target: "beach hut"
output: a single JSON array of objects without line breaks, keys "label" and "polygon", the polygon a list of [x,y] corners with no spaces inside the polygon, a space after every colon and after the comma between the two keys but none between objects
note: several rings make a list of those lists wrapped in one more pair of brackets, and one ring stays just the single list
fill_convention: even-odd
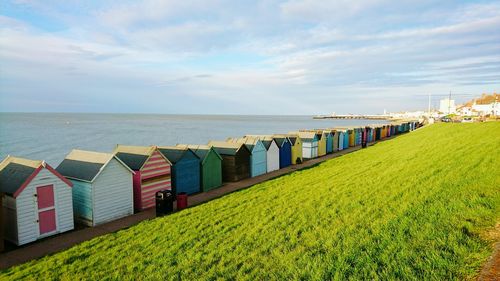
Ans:
[{"label": "beach hut", "polygon": [[367,140],[368,142],[372,142],[373,140],[373,127],[369,126],[367,128]]},{"label": "beach hut", "polygon": [[200,160],[196,154],[191,149],[174,146],[159,146],[158,149],[163,156],[172,164],[171,170],[172,188],[175,194],[183,193],[192,194],[200,192]]},{"label": "beach hut", "polygon": [[337,128],[336,132],[338,133],[338,150],[340,151],[344,149],[344,132],[342,130],[338,130]]},{"label": "beach hut", "polygon": [[352,147],[356,145],[356,133],[354,129],[355,128],[347,127],[345,128],[339,128],[343,130],[344,134],[344,149],[350,147]]},{"label": "beach hut", "polygon": [[344,134],[344,140],[343,145],[344,149],[345,149],[349,148],[349,131],[345,129],[343,132]]},{"label": "beach hut", "polygon": [[326,155],[326,141],[327,143],[326,135],[321,131],[316,131],[317,136],[318,140],[318,156],[322,156]]},{"label": "beach hut", "polygon": [[294,134],[277,134],[272,136],[277,137],[286,137],[289,139],[291,146],[291,164],[299,164],[303,162],[302,140],[301,139],[298,135]]},{"label": "beach hut", "polygon": [[19,246],[32,242],[45,237],[68,231],[74,228],[72,193],[72,183],[65,178],[45,162],[7,156],[0,164],[0,193],[4,194],[2,205],[4,235],[5,239]]},{"label": "beach hut", "polygon": [[292,162],[291,159],[291,145],[290,141],[287,136],[283,136],[279,137],[273,136],[274,139],[278,145],[280,154],[280,169],[290,166]]},{"label": "beach hut", "polygon": [[325,136],[326,142],[326,153],[328,154],[333,153],[333,138],[332,131],[330,130],[324,130],[322,131],[324,138]]},{"label": "beach hut", "polygon": [[183,147],[191,149],[197,155],[200,160],[201,184],[201,188],[204,192],[220,187],[222,184],[222,158],[213,148],[206,145],[179,145],[178,143],[177,147]]},{"label": "beach hut", "polygon": [[303,130],[301,131],[309,132],[313,132],[317,135],[316,136],[318,144],[318,157],[320,157],[326,155],[326,136],[323,132],[322,130]]},{"label": "beach hut", "polygon": [[288,134],[293,134],[297,135],[301,138],[302,142],[302,153],[303,159],[310,159],[317,158],[318,156],[318,138],[316,133],[315,132],[307,131],[301,131],[297,132],[291,132]]},{"label": "beach hut", "polygon": [[358,133],[357,128],[350,128],[350,130],[352,130],[353,143],[354,145],[352,146],[356,146],[357,145],[357,141]]},{"label": "beach hut", "polygon": [[274,171],[279,170],[280,166],[280,156],[279,158],[280,150],[278,146],[278,145],[272,136],[268,135],[245,135],[244,138],[252,138],[261,140],[266,149],[267,153],[266,156],[267,164],[266,162],[267,171],[268,173]]},{"label": "beach hut", "polygon": [[156,192],[164,190],[171,190],[171,162],[161,154],[156,146],[135,146],[117,145],[113,153],[132,170],[135,172],[133,180],[134,194],[134,210],[139,211],[155,207],[155,196]]},{"label": "beach hut", "polygon": [[89,226],[93,226],[112,221],[133,214],[133,171],[126,165],[112,154],[78,150],[72,150],[56,169],[61,174],[72,182],[73,207],[75,218],[78,222]]},{"label": "beach hut", "polygon": [[250,162],[250,177],[255,177],[267,173],[267,150],[261,140],[254,138],[229,138],[225,141],[229,142],[238,143],[246,144],[245,145],[251,153]]},{"label": "beach hut", "polygon": [[350,128],[346,131],[348,131],[349,139],[349,147],[351,147],[355,146],[355,133],[354,129]]},{"label": "beach hut", "polygon": [[377,126],[375,129],[375,140],[380,140],[381,138],[381,133],[382,132],[381,128],[382,130],[381,126]]},{"label": "beach hut", "polygon": [[210,141],[207,146],[213,147],[216,152],[222,157],[222,171],[223,181],[235,182],[250,177],[250,159],[251,153],[245,145],[241,143],[231,143],[220,141]]},{"label": "beach hut", "polygon": [[332,130],[333,146],[333,152],[335,152],[339,150],[339,139],[340,133],[336,130]]}]

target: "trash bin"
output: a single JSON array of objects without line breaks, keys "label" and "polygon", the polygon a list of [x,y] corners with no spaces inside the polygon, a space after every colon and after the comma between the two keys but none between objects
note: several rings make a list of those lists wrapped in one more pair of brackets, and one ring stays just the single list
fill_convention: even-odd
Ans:
[{"label": "trash bin", "polygon": [[168,190],[164,190],[156,192],[156,216],[162,216],[167,214],[173,212],[173,202],[174,200],[172,191]]},{"label": "trash bin", "polygon": [[177,209],[178,211],[183,209],[187,208],[188,204],[188,197],[187,193],[183,192],[177,194]]}]

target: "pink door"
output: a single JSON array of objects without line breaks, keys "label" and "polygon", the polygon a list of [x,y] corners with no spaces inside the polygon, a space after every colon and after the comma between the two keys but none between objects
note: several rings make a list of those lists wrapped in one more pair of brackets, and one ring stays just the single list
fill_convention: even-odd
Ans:
[{"label": "pink door", "polygon": [[52,232],[56,230],[56,222],[55,205],[53,185],[43,186],[37,187],[37,194],[39,221],[39,225],[40,235]]}]

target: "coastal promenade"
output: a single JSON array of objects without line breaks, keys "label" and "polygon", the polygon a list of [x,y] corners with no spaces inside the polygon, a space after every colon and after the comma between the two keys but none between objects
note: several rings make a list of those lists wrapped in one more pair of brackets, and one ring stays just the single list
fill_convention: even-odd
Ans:
[{"label": "coastal promenade", "polygon": [[[156,218],[155,209],[153,208],[118,220],[94,227],[85,227],[77,225],[75,230],[54,236],[23,246],[16,248],[10,244],[12,250],[8,250],[0,255],[0,269],[4,269],[27,262],[31,260],[62,251],[80,243],[87,241],[93,238],[125,229],[146,220]],[[210,191],[192,195],[188,199],[188,206],[192,207],[223,196],[236,191],[247,188],[259,183],[299,170],[311,167],[327,160],[360,150],[362,146],[356,146],[340,151],[307,161],[301,164],[294,165],[275,171],[255,177],[246,179],[236,182],[226,183],[221,187]],[[392,136],[369,144],[369,146],[373,145],[379,142],[391,139],[398,136]]]}]

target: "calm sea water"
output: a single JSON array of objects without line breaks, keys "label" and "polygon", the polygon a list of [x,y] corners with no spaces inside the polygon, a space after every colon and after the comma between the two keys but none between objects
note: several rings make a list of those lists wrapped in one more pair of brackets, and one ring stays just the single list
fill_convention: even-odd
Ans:
[{"label": "calm sea water", "polygon": [[111,152],[116,144],[141,145],[175,145],[179,143],[188,144],[205,144],[211,140],[223,140],[229,137],[238,137],[248,134],[262,134],[285,133],[290,131],[302,129],[382,123],[384,121],[364,120],[315,120],[310,116],[238,116],[216,115],[187,115],[101,114],[48,113],[0,113],[0,154],[1,160],[8,155],[45,160],[55,168],[73,148],[105,152]]}]

